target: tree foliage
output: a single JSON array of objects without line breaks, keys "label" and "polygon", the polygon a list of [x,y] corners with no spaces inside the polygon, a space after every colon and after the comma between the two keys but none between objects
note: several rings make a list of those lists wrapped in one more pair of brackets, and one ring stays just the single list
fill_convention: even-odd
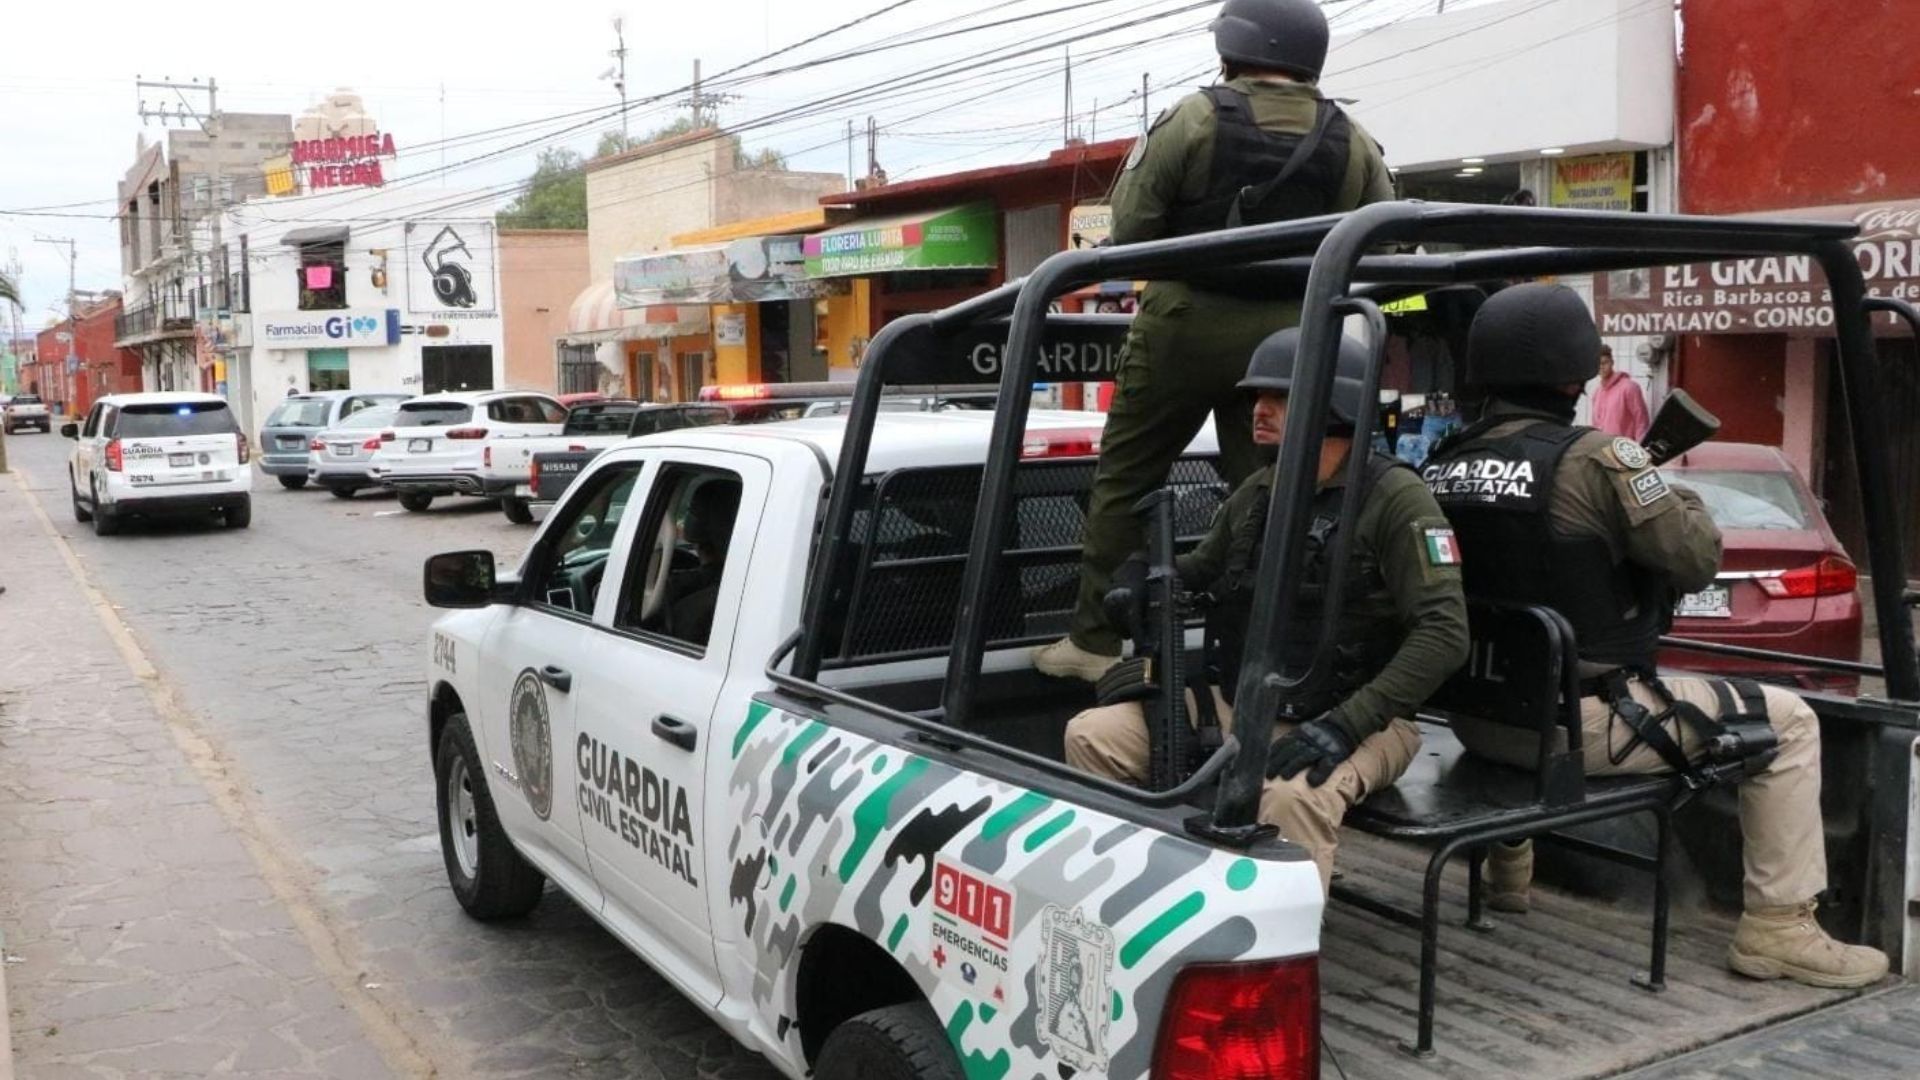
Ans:
[{"label": "tree foliage", "polygon": [[[587,225],[585,159],[573,150],[558,148],[541,151],[535,169],[524,191],[495,219],[501,228],[550,229],[584,229]],[[682,116],[637,138],[618,131],[607,131],[602,134],[592,157],[597,160],[693,132],[692,117]],[[735,168],[784,169],[787,163],[784,154],[769,148],[748,154],[739,135],[725,134],[732,147]]]},{"label": "tree foliage", "polygon": [[0,301],[18,304],[20,299],[17,283],[6,273],[0,271]]}]

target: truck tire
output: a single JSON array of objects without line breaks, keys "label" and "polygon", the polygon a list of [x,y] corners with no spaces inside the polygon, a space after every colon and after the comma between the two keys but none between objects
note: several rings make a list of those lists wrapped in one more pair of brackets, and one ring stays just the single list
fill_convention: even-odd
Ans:
[{"label": "truck tire", "polygon": [[518,526],[533,523],[533,515],[527,500],[511,496],[500,499],[500,505],[503,512],[508,521]]},{"label": "truck tire", "polygon": [[484,921],[524,916],[541,900],[545,876],[518,853],[499,823],[478,752],[464,712],[449,717],[441,736],[435,765],[437,810],[443,859],[452,891],[468,916]]},{"label": "truck tire", "polygon": [[283,475],[276,477],[282,487],[289,490],[298,490],[304,488],[308,482],[307,477],[300,475]]},{"label": "truck tire", "polygon": [[413,512],[424,512],[430,507],[434,499],[433,495],[416,492],[402,492],[399,496],[399,502],[404,509]]},{"label": "truck tire", "polygon": [[329,489],[332,495],[337,498],[350,500],[354,498],[357,488],[349,487],[331,487]]},{"label": "truck tire", "polygon": [[250,500],[232,506],[226,507],[223,512],[224,522],[229,529],[245,529],[250,525],[251,515],[251,505]]},{"label": "truck tire", "polygon": [[76,521],[84,524],[93,520],[93,513],[83,506],[77,492],[77,488],[70,476],[70,490],[73,514]]},{"label": "truck tire", "polygon": [[813,1080],[965,1080],[963,1070],[946,1034],[931,1008],[922,1000],[875,1009],[846,1020],[830,1032],[815,1062]]},{"label": "truck tire", "polygon": [[97,481],[90,481],[90,493],[92,497],[94,534],[104,537],[117,534],[121,529],[121,521],[118,514],[100,503],[97,492]]}]

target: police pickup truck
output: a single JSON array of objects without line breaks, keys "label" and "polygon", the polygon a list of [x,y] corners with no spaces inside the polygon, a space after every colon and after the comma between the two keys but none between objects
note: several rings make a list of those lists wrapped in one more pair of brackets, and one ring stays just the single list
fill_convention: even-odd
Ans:
[{"label": "police pickup truck", "polygon": [[[1529,1077],[1752,1075],[1779,1059],[1818,1075],[1910,1075],[1920,999],[1903,983],[1842,992],[1743,979],[1723,966],[1739,867],[1727,788],[1634,779],[1558,799],[1535,793],[1533,773],[1458,761],[1441,712],[1421,717],[1428,745],[1405,780],[1356,807],[1330,904],[1303,849],[1256,821],[1271,726],[1300,680],[1265,627],[1285,624],[1308,531],[1312,474],[1294,466],[1321,437],[1341,315],[1363,315],[1378,377],[1386,322],[1368,299],[1475,281],[1726,258],[1731,253],[1799,252],[1820,261],[1832,281],[1881,627],[1885,699],[1808,695],[1822,723],[1833,888],[1820,914],[1835,933],[1885,949],[1909,979],[1916,973],[1920,846],[1913,838],[1920,691],[1858,269],[1842,242],[1851,226],[1395,203],[1329,217],[1055,256],[1021,282],[936,314],[903,316],[875,335],[847,418],[671,432],[631,441],[593,461],[558,502],[517,569],[499,573],[489,552],[452,552],[427,561],[426,599],[451,611],[432,628],[427,731],[451,892],[476,919],[523,915],[552,881],[736,1037],[790,1077],[1299,1079],[1327,1075]],[[1233,731],[1172,754],[1192,729],[1164,721],[1151,735],[1158,776],[1141,790],[1064,766],[1060,732],[1089,690],[1032,672],[1025,648],[1057,637],[1073,601],[1091,450],[1086,419],[1030,410],[1033,382],[1112,378],[1109,327],[1047,310],[1057,296],[1096,282],[1233,265],[1303,296],[1303,342],[1260,569]],[[1479,648],[1463,676],[1486,694],[1479,717],[1565,712],[1564,642],[1545,616],[1536,666]],[[1477,875],[1446,860],[1513,833],[1518,821],[1543,844],[1534,912],[1487,921]],[[1205,444],[1193,446],[1154,503],[1155,560],[1202,532],[1225,487]],[[956,382],[983,338],[1006,345],[974,378],[1000,386],[994,416],[885,414],[884,386]],[[1606,877],[1556,876],[1546,854],[1561,849],[1599,865],[1654,871],[1654,910]],[[1658,837],[1589,829],[1617,818],[1626,791],[1658,819]],[[1542,726],[1542,792],[1581,760],[1552,750]],[[1665,882],[1690,862],[1694,901],[1670,913]],[[1377,821],[1426,821],[1409,841],[1359,834]],[[1172,661],[1194,638],[1169,616],[1157,655]],[[1436,238],[1462,248],[1442,255],[1368,255]],[[1180,679],[1160,678],[1158,717],[1179,718]]]}]

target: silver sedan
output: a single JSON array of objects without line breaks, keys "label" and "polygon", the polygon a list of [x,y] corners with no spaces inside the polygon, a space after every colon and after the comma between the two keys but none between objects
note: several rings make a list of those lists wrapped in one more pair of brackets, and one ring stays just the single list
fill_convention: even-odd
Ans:
[{"label": "silver sedan", "polygon": [[398,409],[393,404],[365,408],[312,437],[309,442],[306,473],[309,481],[328,490],[336,497],[347,499],[363,488],[377,488],[380,484],[369,475],[368,468],[374,451],[380,447],[382,432],[392,428]]}]

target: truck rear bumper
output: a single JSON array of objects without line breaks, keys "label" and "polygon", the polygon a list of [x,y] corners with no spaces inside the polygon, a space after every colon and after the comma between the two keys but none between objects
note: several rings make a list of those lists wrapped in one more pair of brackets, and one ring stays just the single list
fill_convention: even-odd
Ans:
[{"label": "truck rear bumper", "polygon": [[250,505],[250,492],[243,490],[224,490],[209,492],[122,498],[108,505],[107,509],[113,514],[124,516],[180,516],[236,509]]}]

